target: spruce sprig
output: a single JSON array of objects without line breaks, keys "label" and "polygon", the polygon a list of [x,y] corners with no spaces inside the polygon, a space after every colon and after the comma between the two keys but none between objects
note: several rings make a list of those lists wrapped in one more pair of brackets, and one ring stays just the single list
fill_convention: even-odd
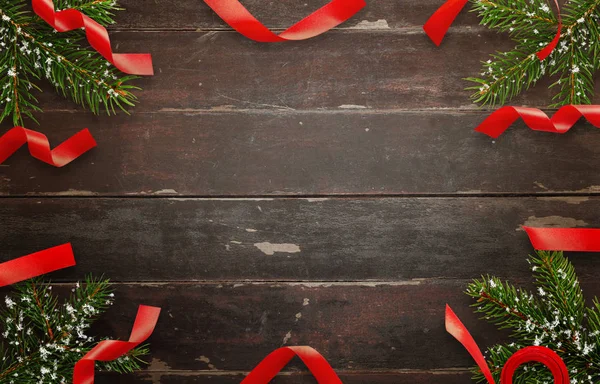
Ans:
[{"label": "spruce sprig", "polygon": [[[34,279],[15,285],[14,293],[5,298],[5,307],[0,313],[0,384],[59,383],[71,382],[74,366],[83,356],[97,344],[97,339],[86,334],[94,321],[112,304],[114,297],[109,280],[88,278],[81,284],[77,283],[68,300],[63,303],[59,302],[58,296],[54,294],[51,286],[38,279]],[[141,358],[149,352],[146,345],[134,349],[124,356],[111,362],[98,362],[97,367],[101,370],[129,373],[139,369],[146,364]]]},{"label": "spruce sprig", "polygon": [[[595,298],[594,307],[586,308],[584,298],[574,268],[562,252],[551,252],[539,251],[529,259],[537,289],[535,293],[514,286],[495,277],[485,276],[469,284],[466,293],[476,299],[476,312],[483,314],[483,318],[504,329],[511,329],[513,341],[509,344],[495,345],[488,349],[488,363],[495,380],[499,383],[501,370],[510,356],[519,349],[531,345],[541,345],[551,348],[559,354],[567,366],[572,380],[577,383],[597,383],[600,379],[600,303]],[[515,376],[514,383],[541,383],[553,381],[551,375],[542,365],[532,364],[523,367]],[[474,369],[474,379],[483,382],[485,378],[478,369]]]},{"label": "spruce sprig", "polygon": [[540,0],[473,0],[473,11],[478,13],[481,19],[480,23],[500,32],[506,32],[517,43],[512,51],[493,53],[490,60],[483,62],[483,69],[480,77],[472,77],[465,79],[477,84],[466,89],[475,91],[471,97],[473,101],[482,105],[502,105],[516,96],[534,85],[545,75],[559,77],[550,87],[558,89],[551,108],[569,104],[591,104],[594,91],[593,73],[600,68],[600,28],[597,23],[600,19],[599,0],[570,0],[561,8],[563,26],[559,44],[549,57],[542,61],[537,58],[536,53],[552,41],[558,27],[558,20],[551,7],[554,1]]},{"label": "spruce sprig", "polygon": [[[0,106],[3,110],[0,114],[0,121],[11,116],[14,125],[23,125],[23,118],[28,117],[35,121],[34,113],[42,111],[34,93],[41,91],[37,83],[43,80],[47,81],[55,87],[57,92],[79,104],[88,108],[98,115],[101,109],[112,115],[119,109],[126,111],[127,107],[134,106],[136,99],[132,91],[138,88],[129,84],[136,76],[124,75],[90,47],[82,30],[65,33],[57,33],[26,6],[27,0],[0,0]],[[114,23],[114,12],[120,9],[114,0],[54,0],[56,10],[71,8],[81,11],[104,26]]]}]

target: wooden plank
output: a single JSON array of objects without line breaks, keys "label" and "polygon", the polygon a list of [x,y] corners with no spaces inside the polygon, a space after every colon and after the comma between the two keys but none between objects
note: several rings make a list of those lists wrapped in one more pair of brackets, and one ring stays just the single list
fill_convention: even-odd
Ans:
[{"label": "wooden plank", "polygon": [[[226,280],[331,280],[335,281],[378,280],[405,280],[425,278],[450,278],[469,279],[488,273],[506,277],[529,278],[530,274],[525,260],[531,248],[526,235],[520,229],[521,225],[542,226],[599,227],[600,198],[472,198],[285,199],[181,199],[131,198],[127,199],[79,198],[3,198],[0,205],[0,262],[65,242],[73,242],[78,266],[53,275],[60,280],[82,278],[86,273],[104,274],[117,281]],[[600,272],[600,263],[595,254],[577,254],[574,261],[582,278],[595,279]]]},{"label": "wooden plank", "polygon": [[[475,108],[464,88],[471,85],[463,78],[477,75],[481,70],[481,60],[487,60],[491,53],[512,48],[513,44],[509,39],[493,32],[461,33],[445,42],[443,49],[436,47],[422,34],[406,34],[383,31],[335,31],[313,39],[295,44],[268,45],[255,43],[233,32],[127,32],[115,33],[111,36],[120,52],[152,52],[156,76],[135,81],[144,90],[137,93],[141,101],[134,111],[219,111],[235,109],[306,110],[390,109]],[[545,79],[535,89],[514,100],[516,104],[547,106],[555,92],[547,89],[549,82]],[[49,89],[40,98],[45,110],[72,110],[78,108]],[[467,61],[464,52],[469,52]]]},{"label": "wooden plank", "polygon": [[597,193],[600,187],[600,150],[596,144],[600,131],[583,122],[566,135],[533,132],[519,122],[496,141],[472,130],[486,117],[486,113],[436,112],[273,113],[256,111],[244,113],[235,112],[197,115],[176,113],[138,114],[133,117],[94,118],[87,114],[69,114],[69,124],[63,124],[66,114],[55,112],[41,114],[41,127],[55,146],[83,127],[89,127],[98,142],[98,147],[63,169],[56,169],[36,160],[23,148],[0,167],[0,195],[152,195],[167,194],[189,196],[291,195],[331,195],[364,194],[368,195],[530,193]]},{"label": "wooden plank", "polygon": [[[185,0],[179,1],[175,8],[171,2],[164,0],[145,2],[133,0],[120,0],[119,4],[125,8],[126,12],[119,12],[116,19],[118,24],[112,28],[125,29],[163,28],[168,29],[230,29],[203,1]],[[440,0],[409,0],[405,1],[385,0],[368,2],[368,6],[338,28],[385,29],[420,28],[427,19],[444,2]],[[288,27],[328,2],[327,0],[309,0],[297,2],[266,2],[259,0],[243,0],[242,2],[259,20],[270,28],[279,29]],[[455,26],[471,26],[479,24],[475,14],[467,11],[468,7],[458,17]]]},{"label": "wooden plank", "polygon": [[[463,293],[466,281],[421,281],[418,285],[391,283],[379,285],[289,283],[243,284],[129,284],[117,286],[115,305],[97,322],[97,334],[125,337],[129,333],[138,303],[161,306],[163,313],[149,342],[152,352],[152,362],[148,371],[183,370],[249,371],[273,350],[284,345],[310,345],[324,355],[335,370],[364,371],[422,370],[472,367],[474,363],[466,350],[444,328],[444,314],[446,303],[450,304],[482,348],[509,341],[508,332],[501,332],[494,326],[478,318],[469,306],[474,301]],[[600,292],[600,284],[594,282],[583,287],[588,294]],[[305,369],[300,361],[293,361],[285,371],[301,371]]]},{"label": "wooden plank", "polygon": [[[474,362],[459,343],[446,333],[444,326],[445,303],[450,303],[483,347],[503,340],[505,334],[497,331],[495,327],[477,319],[468,306],[472,300],[463,294],[464,282],[450,281],[435,282],[423,281],[416,285],[391,283],[381,285],[343,284],[225,283],[203,284],[135,284],[117,285],[115,293],[115,305],[94,325],[98,334],[123,337],[129,334],[138,303],[162,307],[162,315],[149,341],[152,352],[152,362],[148,371],[183,370],[200,370],[249,371],[269,353],[282,345],[309,345],[321,352],[336,370],[362,371],[408,369],[420,370],[470,367]],[[286,370],[291,371],[305,370],[301,362],[293,361]]]},{"label": "wooden plank", "polygon": [[[179,372],[170,371],[149,373],[145,371],[135,375],[124,375],[102,374],[97,375],[96,384],[138,384],[151,383],[174,384],[201,384],[205,383],[216,384],[238,384],[243,380],[245,373],[232,373],[220,371],[211,375],[210,372],[187,371]],[[438,371],[411,372],[369,373],[354,373],[345,371],[337,372],[342,382],[346,384],[378,383],[383,384],[432,384],[438,382],[450,384],[463,384],[469,382],[471,375],[465,371],[454,372],[449,370],[443,371]],[[285,374],[276,377],[271,383],[276,384],[316,384],[314,378],[307,373],[286,372]]]}]

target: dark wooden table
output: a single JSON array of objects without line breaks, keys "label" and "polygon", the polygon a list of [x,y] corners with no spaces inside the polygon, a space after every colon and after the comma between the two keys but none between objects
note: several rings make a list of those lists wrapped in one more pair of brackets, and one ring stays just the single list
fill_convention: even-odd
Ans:
[{"label": "dark wooden table", "polygon": [[[426,18],[441,4],[440,0],[376,0],[342,27],[309,41],[270,45],[255,43],[232,31],[199,0],[122,0],[128,11],[118,15],[118,26],[110,31],[117,52],[152,52],[157,76],[140,80],[139,105],[128,115],[95,117],[49,91],[42,96],[44,110],[38,127],[54,144],[89,126],[99,146],[64,169],[55,169],[31,158],[24,148],[0,167],[1,261],[70,241],[76,252],[78,266],[51,276],[67,284],[90,273],[103,274],[117,282],[117,302],[98,326],[104,335],[127,338],[138,303],[162,306],[163,313],[152,340],[151,366],[134,380],[140,383],[236,383],[270,351],[283,345],[310,345],[322,352],[346,383],[469,383],[470,356],[443,329],[444,304],[450,302],[483,347],[504,339],[504,335],[475,317],[463,292],[469,280],[489,273],[523,283],[530,278],[525,257],[532,250],[520,225],[599,227],[600,132],[584,122],[564,136],[529,131],[520,122],[496,141],[472,130],[489,112],[470,103],[463,78],[476,74],[491,52],[512,47],[508,38],[479,27],[475,14],[462,13],[441,48],[436,48],[420,29]],[[242,2],[271,28],[282,29],[323,4],[324,0],[289,2],[249,0]],[[576,255],[574,261],[589,296],[600,291],[598,255]],[[551,102],[545,81],[513,102],[520,105],[545,106]],[[298,362],[277,383],[312,382]],[[106,382],[132,382],[132,377],[110,376]]]}]

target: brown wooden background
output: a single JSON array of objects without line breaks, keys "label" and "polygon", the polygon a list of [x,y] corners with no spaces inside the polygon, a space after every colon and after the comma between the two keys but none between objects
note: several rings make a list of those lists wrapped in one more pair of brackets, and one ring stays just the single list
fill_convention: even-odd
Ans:
[{"label": "brown wooden background", "polygon": [[[24,148],[0,167],[0,262],[70,240],[74,245],[78,266],[51,276],[67,284],[90,273],[104,274],[117,282],[117,303],[100,322],[99,333],[127,338],[138,303],[162,306],[163,314],[151,340],[152,358],[149,370],[133,377],[109,376],[106,382],[171,383],[236,383],[270,351],[283,345],[309,344],[322,352],[347,383],[468,383],[471,359],[443,328],[444,304],[450,303],[483,346],[503,339],[503,335],[473,316],[463,291],[468,280],[489,273],[520,282],[529,280],[526,258],[531,249],[520,225],[599,227],[600,132],[584,122],[564,136],[529,131],[520,122],[496,141],[472,130],[489,112],[470,103],[463,78],[476,74],[489,53],[512,47],[508,38],[479,27],[475,15],[463,12],[441,48],[434,47],[420,27],[442,0],[375,0],[342,27],[309,41],[270,45],[255,43],[232,31],[200,0],[121,0],[128,11],[118,15],[119,26],[110,30],[116,52],[152,52],[157,76],[138,81],[140,102],[130,116],[97,117],[46,91],[39,127],[55,145],[85,126],[90,128],[99,146],[64,169],[55,169],[31,158]],[[283,1],[247,0],[242,2],[268,26],[280,30],[324,4],[325,0]],[[588,295],[600,292],[598,255],[576,255],[574,260]],[[535,106],[547,106],[551,95],[544,82],[514,103]],[[297,362],[275,381],[282,383],[313,382]]]}]

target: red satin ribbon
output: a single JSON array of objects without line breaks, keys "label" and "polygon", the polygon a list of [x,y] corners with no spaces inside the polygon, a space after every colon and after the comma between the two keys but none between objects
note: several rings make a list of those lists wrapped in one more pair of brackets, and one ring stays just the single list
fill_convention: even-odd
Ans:
[{"label": "red satin ribbon", "polygon": [[61,167],[71,162],[82,154],[95,147],[96,142],[87,128],[77,133],[62,143],[52,150],[50,150],[50,145],[46,136],[38,132],[20,127],[14,127],[5,134],[0,137],[0,164],[2,163],[22,146],[26,143],[32,156],[44,162],[57,167]]},{"label": "red satin ribbon", "polygon": [[[160,313],[160,308],[140,305],[129,340],[125,341],[106,340],[99,343],[90,351],[74,366],[73,384],[94,384],[94,361],[110,361],[122,356],[146,340],[153,332]],[[68,243],[28,255],[0,264],[0,287],[6,286],[44,274],[75,265],[75,261],[71,245]]]},{"label": "red satin ribbon", "polygon": [[6,286],[61,269],[76,265],[72,249],[71,244],[67,243],[59,246],[54,247],[14,259],[0,264],[0,287]]},{"label": "red satin ribbon", "polygon": [[[521,349],[515,353],[508,359],[503,368],[501,374],[501,384],[512,384],[512,379],[518,367],[527,362],[538,362],[544,364],[551,372],[553,376],[555,384],[570,384],[567,368],[562,359],[553,351],[547,347],[535,346],[529,346]],[[448,305],[446,305],[446,314],[445,318],[446,326],[446,330],[460,342],[467,350],[474,359],[489,383],[494,384],[495,383],[488,365],[481,351],[472,337],[464,325]]]},{"label": "red satin ribbon", "polygon": [[512,384],[512,380],[515,372],[521,365],[530,362],[538,362],[543,364],[551,371],[555,384],[570,384],[568,370],[564,362],[559,355],[549,348],[541,346],[531,346],[520,349],[509,358],[505,364],[501,374],[501,384]]},{"label": "red satin ribbon", "polygon": [[[440,45],[450,26],[461,11],[468,2],[468,0],[448,0],[439,8],[434,13],[427,21],[424,25],[423,28],[428,37],[438,46]],[[537,53],[539,60],[543,60],[549,56],[559,42],[562,28],[562,20],[560,11],[560,7],[557,0],[554,1],[558,11],[558,28],[554,38],[548,45]]]},{"label": "red satin ribbon", "polygon": [[158,320],[160,312],[160,308],[148,306],[140,305],[138,311],[132,330],[130,337],[128,341],[106,340],[100,342],[79,361],[75,365],[73,376],[73,384],[94,384],[94,371],[95,361],[112,361],[124,355],[147,339],[152,333]]},{"label": "red satin ribbon", "polygon": [[560,8],[558,1],[554,0],[557,9],[558,15],[558,24],[557,31],[552,41],[541,50],[536,53],[540,61],[544,60],[546,58],[550,55],[557,45],[559,41],[561,36],[562,26],[562,20]]},{"label": "red satin ribbon", "polygon": [[125,73],[137,75],[153,75],[152,59],[150,54],[114,54],[111,49],[110,42],[107,30],[101,25],[79,11],[74,9],[68,9],[63,11],[55,12],[52,0],[32,0],[32,4],[34,12],[59,32],[65,32],[81,28],[85,28],[86,36],[88,41],[92,47],[117,68],[121,71]]},{"label": "red satin ribbon", "polygon": [[523,227],[527,234],[534,248],[540,250],[582,251],[585,252],[600,252],[600,229],[580,228],[543,228]]},{"label": "red satin ribbon", "polygon": [[490,370],[480,349],[467,329],[453,311],[449,305],[446,305],[445,320],[446,331],[456,338],[467,350],[473,358],[490,384],[495,384]]},{"label": "red satin ribbon", "polygon": [[428,37],[433,41],[436,46],[440,45],[449,28],[455,19],[468,2],[468,0],[447,0],[444,4],[433,13],[423,26],[423,28]]},{"label": "red satin ribbon", "polygon": [[248,375],[240,384],[268,384],[289,362],[294,356],[298,356],[311,372],[319,384],[342,384],[342,382],[322,355],[313,348],[306,346],[296,346],[292,347],[283,347],[276,350],[271,353],[260,362]]},{"label": "red satin ribbon", "polygon": [[366,5],[365,0],[333,0],[329,3],[295,24],[278,35],[269,30],[266,26],[259,21],[237,0],[204,0],[206,4],[210,7],[228,24],[237,31],[248,38],[260,42],[281,42],[293,40],[302,40],[311,38],[321,34],[337,26],[350,18]]},{"label": "red satin ribbon", "polygon": [[493,138],[497,138],[513,123],[519,118],[522,118],[528,127],[533,130],[550,132],[562,134],[567,132],[581,117],[586,118],[595,127],[600,128],[600,105],[567,105],[562,107],[550,118],[541,110],[533,108],[506,106],[495,111],[482,122],[475,130],[483,133]]}]

